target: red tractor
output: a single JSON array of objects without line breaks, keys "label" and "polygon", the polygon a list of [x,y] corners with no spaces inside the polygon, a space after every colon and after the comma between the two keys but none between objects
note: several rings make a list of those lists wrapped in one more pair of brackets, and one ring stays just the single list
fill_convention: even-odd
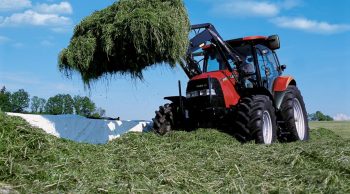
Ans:
[{"label": "red tractor", "polygon": [[281,76],[286,67],[280,64],[275,51],[280,48],[280,41],[277,35],[267,37],[263,36],[254,36],[224,41],[211,23],[191,26],[193,37],[190,41],[187,56],[180,65],[190,79],[187,85],[186,97],[182,96],[181,84],[179,80],[179,96],[164,97],[172,103],[161,106],[154,119],[153,130],[160,134],[164,134],[172,130],[181,129],[192,129],[200,127],[207,128],[222,128],[233,134],[241,143],[253,140],[257,143],[270,144],[278,140],[283,142],[300,141],[308,140],[309,134],[307,115],[304,102],[295,80],[290,76]]}]

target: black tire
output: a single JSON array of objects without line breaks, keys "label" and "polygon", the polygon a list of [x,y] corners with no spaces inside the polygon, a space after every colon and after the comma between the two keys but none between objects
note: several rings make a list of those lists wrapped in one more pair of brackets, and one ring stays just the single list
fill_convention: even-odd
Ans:
[{"label": "black tire", "polygon": [[173,116],[172,106],[169,104],[165,104],[164,106],[160,106],[158,111],[154,112],[156,113],[156,116],[153,120],[153,131],[161,135],[163,135],[173,130],[174,124],[174,114]]},{"label": "black tire", "polygon": [[[296,86],[290,85],[287,89],[280,108],[280,116],[279,120],[281,120],[279,140],[283,142],[291,142],[300,140],[305,141],[309,139],[309,129],[306,110],[304,101],[300,91]],[[299,105],[299,108],[294,107]],[[297,132],[299,128],[299,133]],[[296,118],[299,118],[297,121]],[[304,118],[300,118],[301,116]],[[300,131],[303,130],[303,132]]]},{"label": "black tire", "polygon": [[[234,134],[236,138],[240,141],[244,143],[253,140],[259,144],[270,144],[275,142],[277,138],[277,129],[276,112],[272,102],[268,96],[262,95],[252,95],[254,96],[243,97],[237,106],[237,110],[235,115],[234,126]],[[264,136],[264,118],[266,118],[269,117],[269,122],[265,122],[265,126],[269,124],[269,136]]]}]

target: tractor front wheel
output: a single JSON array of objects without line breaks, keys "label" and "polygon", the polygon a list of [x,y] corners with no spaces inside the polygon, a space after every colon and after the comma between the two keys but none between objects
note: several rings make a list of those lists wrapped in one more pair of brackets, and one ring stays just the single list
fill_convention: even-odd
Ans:
[{"label": "tractor front wheel", "polygon": [[165,104],[164,106],[160,106],[158,111],[154,112],[156,113],[156,117],[153,120],[153,131],[161,135],[163,135],[173,130],[174,124],[174,117],[172,107],[170,104]]},{"label": "tractor front wheel", "polygon": [[241,98],[240,102],[237,107],[237,111],[235,115],[234,124],[234,131],[236,138],[242,142],[245,142],[253,140],[257,143],[262,144],[270,144],[275,142],[277,138],[277,129],[275,109],[272,102],[268,96],[262,95],[254,95],[250,96]]},{"label": "tractor front wheel", "polygon": [[305,141],[309,139],[309,129],[306,110],[302,95],[298,88],[292,85],[287,87],[287,89],[281,105],[280,112],[280,120],[282,120],[281,128],[280,141],[289,142],[301,140],[301,141]]}]

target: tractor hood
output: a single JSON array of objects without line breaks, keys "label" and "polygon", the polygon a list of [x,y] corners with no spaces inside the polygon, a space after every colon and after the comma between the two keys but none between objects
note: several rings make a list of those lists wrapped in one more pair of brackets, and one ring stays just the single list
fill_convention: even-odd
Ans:
[{"label": "tractor hood", "polygon": [[203,73],[199,75],[193,77],[188,84],[187,91],[187,92],[191,92],[200,90],[209,89],[210,91],[214,90],[217,96],[220,96],[224,101],[224,105],[227,109],[228,108],[237,104],[240,98],[239,94],[236,91],[235,87],[236,83],[235,79],[231,77],[232,73],[230,71],[226,70],[222,70],[218,71]]}]

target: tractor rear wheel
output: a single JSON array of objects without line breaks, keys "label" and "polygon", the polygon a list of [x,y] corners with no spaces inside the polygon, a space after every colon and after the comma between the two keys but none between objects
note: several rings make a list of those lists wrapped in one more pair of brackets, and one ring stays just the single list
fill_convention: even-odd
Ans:
[{"label": "tractor rear wheel", "polygon": [[305,141],[309,139],[309,129],[306,110],[302,95],[298,88],[292,85],[287,87],[287,89],[281,105],[280,112],[280,118],[283,122],[281,125],[280,141],[288,142],[299,141],[297,140]]},{"label": "tractor rear wheel", "polygon": [[255,95],[241,98],[240,102],[237,106],[237,110],[234,122],[234,131],[236,137],[239,141],[244,142],[255,140],[256,143],[261,144],[271,144],[275,142],[277,138],[277,123],[276,118],[275,109],[272,102],[268,96],[262,95]]},{"label": "tractor rear wheel", "polygon": [[174,117],[172,107],[170,104],[165,104],[164,106],[160,106],[158,111],[154,112],[156,113],[156,117],[153,120],[153,131],[161,135],[163,135],[173,130],[174,124]]}]

